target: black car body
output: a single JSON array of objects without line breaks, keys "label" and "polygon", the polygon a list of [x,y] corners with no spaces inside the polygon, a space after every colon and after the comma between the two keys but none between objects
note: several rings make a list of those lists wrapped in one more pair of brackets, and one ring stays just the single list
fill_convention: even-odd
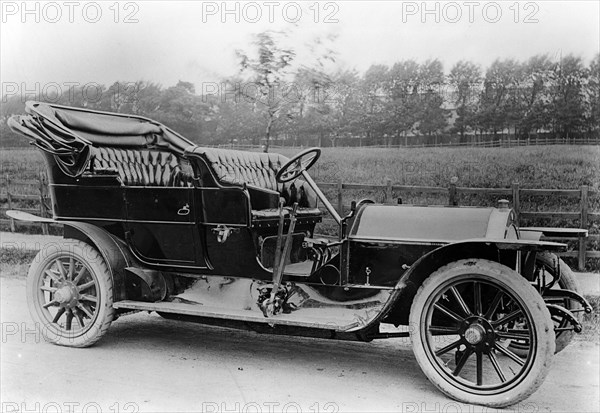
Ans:
[{"label": "black car body", "polygon": [[[417,359],[430,380],[446,394],[463,401],[501,407],[523,400],[541,384],[554,353],[565,347],[574,331],[581,331],[577,313],[591,309],[578,292],[572,272],[551,252],[564,249],[565,245],[539,241],[541,233],[552,229],[519,229],[506,201],[495,208],[433,207],[376,204],[367,200],[356,202],[348,215],[341,218],[306,171],[319,158],[320,150],[313,147],[290,160],[281,155],[199,147],[160,123],[139,116],[114,114],[28,101],[28,115],[10,118],[9,125],[43,151],[48,171],[54,221],[64,224],[65,243],[56,251],[34,261],[28,279],[28,298],[32,315],[52,333],[48,339],[60,345],[89,346],[97,341],[115,318],[136,310],[156,311],[163,316],[262,332],[365,341],[411,335]],[[339,226],[338,239],[315,238],[315,228],[328,211]],[[34,220],[42,219],[13,211],[15,218]],[[384,326],[409,326],[401,330]]]}]

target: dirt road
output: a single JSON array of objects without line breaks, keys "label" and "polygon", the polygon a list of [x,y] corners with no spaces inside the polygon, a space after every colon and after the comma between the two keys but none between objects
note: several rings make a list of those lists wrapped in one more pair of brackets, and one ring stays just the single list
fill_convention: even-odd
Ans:
[{"label": "dirt road", "polygon": [[[162,319],[155,314],[140,313],[117,320],[100,343],[90,349],[73,349],[46,344],[34,327],[26,306],[24,277],[0,276],[2,333],[1,356],[1,399],[3,412],[70,412],[75,411],[100,412],[164,412],[187,411],[222,412],[334,412],[338,411],[471,412],[495,410],[460,404],[446,398],[435,389],[421,372],[413,356],[408,340],[399,339],[366,343],[342,342],[261,335]],[[538,392],[521,404],[506,410],[525,412],[566,411],[570,412],[599,411],[599,346],[584,342],[576,342],[556,357],[550,374]]]}]

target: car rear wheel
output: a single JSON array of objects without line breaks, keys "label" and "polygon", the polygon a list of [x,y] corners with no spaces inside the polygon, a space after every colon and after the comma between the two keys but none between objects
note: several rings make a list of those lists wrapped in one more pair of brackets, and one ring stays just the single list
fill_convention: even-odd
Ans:
[{"label": "car rear wheel", "polygon": [[[555,348],[552,320],[543,300],[539,294],[521,275],[498,263],[480,259],[471,259],[454,262],[441,268],[428,277],[418,291],[411,307],[410,318],[412,344],[417,361],[430,381],[446,394],[462,402],[498,407],[505,407],[522,401],[535,391],[542,383],[549,369]],[[518,339],[527,345],[527,355],[523,358],[515,354],[506,344],[511,339]],[[526,328],[517,330],[510,327],[519,318]]]},{"label": "car rear wheel", "polygon": [[[561,289],[573,291],[577,293],[581,293],[578,281],[569,266],[561,259],[554,254],[550,253],[537,253],[536,264],[540,270],[547,273],[546,279],[548,280],[554,277],[558,278],[558,283],[550,287],[552,289]],[[575,333],[571,330],[556,330],[556,348],[555,353],[562,351],[571,341]],[[569,300],[564,300],[558,304],[573,312],[576,318],[581,319],[581,305],[575,301]],[[568,320],[552,317],[556,328],[565,328],[569,326]],[[542,296],[545,295],[543,291]]]},{"label": "car rear wheel", "polygon": [[[580,293],[579,284],[569,266],[561,259],[551,252],[537,253],[535,265],[536,265],[535,274],[534,285],[544,298],[548,295],[547,291],[550,289],[555,290],[568,290]],[[575,333],[571,328],[569,321],[557,314],[551,314],[555,329],[555,354],[560,352],[569,345]],[[581,319],[581,314],[582,308],[580,304],[572,300],[566,299],[551,299],[551,304],[557,304],[572,312],[577,319]],[[517,340],[513,340],[509,347],[517,354],[523,357],[527,355],[527,345]]]},{"label": "car rear wheel", "polygon": [[108,267],[99,252],[86,243],[75,240],[65,240],[42,249],[36,256],[30,268],[27,281],[27,297],[29,309],[34,321],[46,340],[59,345],[75,347],[88,347],[98,341],[106,332],[114,318],[112,280]]}]

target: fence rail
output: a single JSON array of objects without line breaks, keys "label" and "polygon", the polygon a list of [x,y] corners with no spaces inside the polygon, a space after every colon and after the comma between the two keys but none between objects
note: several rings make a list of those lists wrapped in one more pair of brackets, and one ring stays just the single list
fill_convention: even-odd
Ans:
[{"label": "fence rail", "polygon": [[[360,190],[383,193],[383,203],[396,203],[397,199],[393,199],[393,193],[404,193],[409,192],[447,196],[447,205],[458,206],[461,195],[476,195],[499,196],[512,198],[512,207],[516,214],[518,221],[522,219],[546,219],[579,220],[579,228],[588,229],[590,222],[600,222],[600,212],[589,212],[590,197],[600,195],[600,191],[595,191],[584,185],[577,189],[521,189],[518,183],[514,183],[511,188],[481,188],[461,187],[451,184],[447,187],[395,185],[389,180],[384,185],[345,183],[340,180],[336,182],[323,182],[318,184],[321,189],[335,191],[336,209],[342,216],[351,206],[344,204],[344,192],[350,190]],[[50,201],[45,173],[41,172],[36,180],[12,179],[8,176],[0,177],[0,203],[7,203],[6,207],[0,207],[0,212],[3,216],[8,209],[16,209],[46,217],[51,216]],[[525,196],[556,196],[579,199],[579,211],[526,211],[521,209],[521,199]],[[578,241],[578,250],[559,253],[562,257],[578,257],[578,269],[584,269],[586,258],[600,258],[600,251],[587,250],[587,241],[600,241],[600,235],[593,234],[586,237],[569,237],[553,238],[549,240]],[[43,234],[48,234],[50,226],[61,226],[58,224],[18,222],[18,226],[41,226]],[[18,185],[35,189],[35,193],[13,193],[10,187]],[[11,218],[5,219],[0,219],[0,223],[9,225],[10,231],[17,231],[17,222]],[[19,201],[24,201],[35,206],[14,205]]]},{"label": "fence rail", "polygon": [[[534,136],[528,139],[524,138],[520,139],[506,137],[493,139],[486,135],[482,137],[471,135],[466,135],[467,142],[460,142],[457,135],[449,142],[445,136],[431,142],[424,142],[424,137],[420,136],[402,137],[393,139],[398,143],[379,144],[367,142],[359,138],[342,138],[333,142],[329,139],[325,138],[320,141],[316,139],[310,139],[302,145],[295,141],[271,140],[269,148],[273,149],[292,148],[300,149],[309,146],[348,148],[362,147],[369,148],[427,148],[438,147],[442,148],[451,147],[473,147],[488,148],[534,146],[557,145],[600,145],[600,135],[590,136],[582,138],[566,138],[562,137]],[[202,144],[206,147],[228,148],[250,150],[259,150],[264,147],[260,144],[232,143],[212,145]]]}]

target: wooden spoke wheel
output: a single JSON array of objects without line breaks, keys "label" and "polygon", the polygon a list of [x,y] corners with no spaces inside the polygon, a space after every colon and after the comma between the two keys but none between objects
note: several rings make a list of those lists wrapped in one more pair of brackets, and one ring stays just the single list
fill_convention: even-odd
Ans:
[{"label": "wooden spoke wheel", "polygon": [[75,240],[66,240],[41,250],[34,260],[30,268],[27,281],[28,306],[36,325],[47,340],[56,344],[75,347],[86,347],[95,343],[106,331],[114,318],[111,274],[101,255],[88,244]]},{"label": "wooden spoke wheel", "polygon": [[[441,391],[460,401],[497,407],[503,407],[517,403],[532,394],[542,383],[548,371],[554,351],[554,335],[550,315],[541,296],[521,275],[498,263],[480,259],[458,261],[441,268],[430,276],[419,289],[411,307],[410,320],[413,349],[418,362],[426,375]],[[526,347],[527,353],[524,358],[516,354],[507,346],[511,339],[520,340]],[[514,327],[514,320],[521,320],[519,328]]]}]

